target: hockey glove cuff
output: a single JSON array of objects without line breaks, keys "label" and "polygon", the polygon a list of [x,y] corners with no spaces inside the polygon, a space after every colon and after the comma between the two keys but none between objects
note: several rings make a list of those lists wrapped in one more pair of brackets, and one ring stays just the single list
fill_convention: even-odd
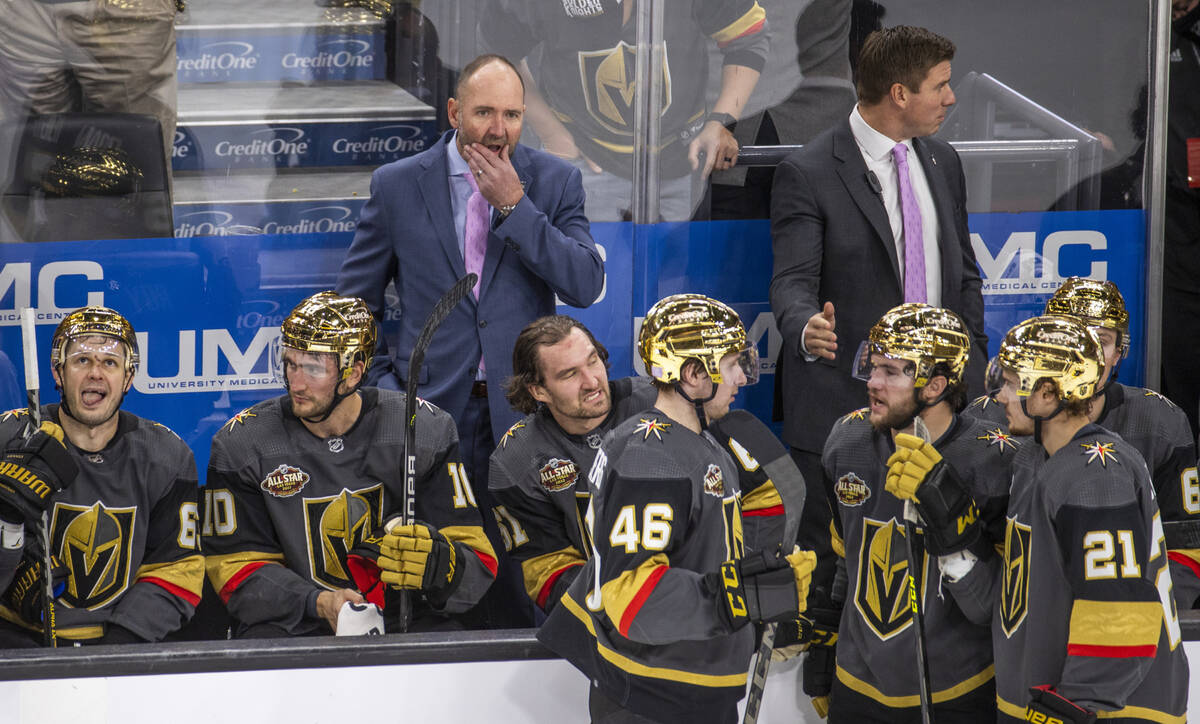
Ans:
[{"label": "hockey glove cuff", "polygon": [[798,597],[797,577],[787,559],[760,551],[746,558],[727,561],[721,565],[719,571],[706,576],[707,587],[715,592],[720,602],[718,608],[730,630],[736,630],[751,622],[788,621],[797,619],[802,603]]},{"label": "hockey glove cuff", "polygon": [[79,470],[73,456],[64,445],[62,428],[53,422],[45,421],[28,439],[18,438],[11,442],[0,461],[0,516],[15,523],[19,520],[32,521],[40,520],[43,511],[48,509],[55,494],[72,483]]},{"label": "hockey glove cuff", "polygon": [[1057,694],[1051,686],[1046,685],[1030,688],[1031,700],[1026,709],[1025,720],[1033,724],[1094,724],[1098,718],[1096,714]]}]

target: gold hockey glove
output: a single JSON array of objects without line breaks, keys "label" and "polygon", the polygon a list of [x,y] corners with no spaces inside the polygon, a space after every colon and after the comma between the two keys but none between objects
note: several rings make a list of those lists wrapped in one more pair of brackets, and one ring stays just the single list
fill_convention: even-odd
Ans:
[{"label": "gold hockey glove", "polygon": [[397,518],[385,524],[385,534],[379,544],[379,556],[377,563],[381,571],[382,581],[396,588],[422,590],[434,605],[443,604],[456,585],[457,552],[453,543],[442,533],[430,525],[419,521],[405,525]]}]

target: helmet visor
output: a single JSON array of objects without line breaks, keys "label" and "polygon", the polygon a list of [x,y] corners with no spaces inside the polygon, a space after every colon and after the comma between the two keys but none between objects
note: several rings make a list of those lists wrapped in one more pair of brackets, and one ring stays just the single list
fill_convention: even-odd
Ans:
[{"label": "helmet visor", "polygon": [[280,343],[271,346],[271,369],[277,383],[285,384],[289,382],[289,377],[301,374],[312,382],[325,382],[337,375],[337,366],[334,355],[330,353],[316,353],[302,351]]},{"label": "helmet visor", "polygon": [[985,377],[985,394],[995,402],[998,395],[1005,385],[1004,371],[998,357],[991,358],[987,366]]},{"label": "helmet visor", "polygon": [[738,354],[737,363],[745,375],[747,385],[752,385],[758,382],[760,377],[760,363],[758,353],[756,348],[752,346],[741,350]]},{"label": "helmet visor", "polygon": [[[853,378],[869,383],[874,375],[878,374],[886,385],[896,387],[903,387],[915,384],[916,371],[914,362],[900,358],[894,358],[871,350],[871,345],[869,341],[862,341],[859,346],[851,370]],[[877,365],[872,358],[877,355],[886,361]]]}]

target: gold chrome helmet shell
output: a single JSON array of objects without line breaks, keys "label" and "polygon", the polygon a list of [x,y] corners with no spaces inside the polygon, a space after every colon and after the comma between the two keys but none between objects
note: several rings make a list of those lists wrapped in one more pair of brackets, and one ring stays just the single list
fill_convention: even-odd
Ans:
[{"label": "gold chrome helmet shell", "polygon": [[331,353],[337,355],[340,379],[348,379],[355,361],[362,360],[368,369],[373,361],[377,338],[375,320],[367,304],[361,298],[340,296],[329,290],[308,297],[295,307],[281,325],[281,345],[307,353]]},{"label": "gold chrome helmet shell", "polygon": [[1046,304],[1045,314],[1061,315],[1078,318],[1087,325],[1111,329],[1118,332],[1122,356],[1126,355],[1130,346],[1129,317],[1123,297],[1115,284],[1110,281],[1100,281],[1079,277],[1069,277]]},{"label": "gold chrome helmet shell", "polygon": [[74,311],[61,320],[54,333],[51,344],[51,366],[57,368],[65,362],[65,356],[69,342],[74,339],[96,335],[112,337],[122,342],[126,348],[125,367],[126,372],[131,375],[136,373],[140,360],[139,350],[135,332],[131,324],[119,313],[109,308],[100,306],[89,306]]},{"label": "gold chrome helmet shell", "polygon": [[1098,384],[1104,373],[1104,360],[1102,347],[1094,331],[1076,318],[1056,315],[1044,315],[1024,321],[1010,329],[1001,343],[994,370],[999,374],[1001,369],[1013,372],[1019,379],[1018,396],[1026,398],[1043,378],[1053,380],[1057,386],[1059,398],[1065,401],[1087,400],[1096,394]]},{"label": "gold chrome helmet shell", "polygon": [[888,358],[908,361],[914,364],[914,387],[923,387],[934,375],[935,366],[943,362],[948,369],[947,380],[951,386],[960,382],[969,357],[971,342],[965,325],[959,316],[952,311],[919,303],[905,303],[891,309],[869,330],[868,336],[855,367],[865,369],[869,378],[870,354],[878,354]]},{"label": "gold chrome helmet shell", "polygon": [[646,315],[640,331],[638,347],[647,372],[654,378],[666,384],[681,381],[681,369],[688,359],[700,360],[713,383],[721,384],[720,361],[725,355],[732,352],[741,354],[739,364],[747,376],[747,384],[757,382],[758,370],[756,350],[747,344],[746,331],[737,313],[725,303],[697,294],[676,294],[664,298],[653,305]]}]

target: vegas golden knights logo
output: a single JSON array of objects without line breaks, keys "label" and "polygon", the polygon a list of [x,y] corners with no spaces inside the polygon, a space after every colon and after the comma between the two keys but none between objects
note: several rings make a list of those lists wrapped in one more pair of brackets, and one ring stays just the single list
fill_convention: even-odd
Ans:
[{"label": "vegas golden knights logo", "polygon": [[137,507],[109,508],[98,502],[91,506],[76,506],[60,503],[55,505],[52,527],[52,548],[70,571],[65,590],[58,600],[69,607],[95,609],[107,604],[126,590],[129,583],[133,536]]},{"label": "vegas golden knights logo", "polygon": [[308,498],[304,500],[306,532],[309,543],[310,571],[314,580],[333,589],[354,586],[345,564],[347,554],[381,525],[382,507],[382,484],[355,491],[344,489],[337,495],[323,498]]},{"label": "vegas golden knights logo", "polygon": [[[905,533],[903,526],[892,519],[885,522],[864,518],[855,595],[855,605],[863,619],[881,640],[886,640],[907,628],[912,621],[908,589],[908,563],[903,537]],[[925,564],[918,580],[919,594],[924,602],[926,585]]]},{"label": "vegas golden knights logo", "polygon": [[726,530],[726,560],[743,558],[745,553],[743,522],[740,504],[740,498],[736,495],[732,495],[723,499],[722,504]]},{"label": "vegas golden knights logo", "polygon": [[1006,527],[1004,546],[1002,585],[1000,607],[1001,626],[1007,637],[1011,637],[1024,619],[1028,611],[1028,588],[1030,575],[1032,531],[1030,526],[1019,524],[1012,518],[1008,518]]},{"label": "vegas golden knights logo", "polygon": [[[578,54],[581,85],[589,114],[610,132],[632,137],[634,123],[633,114],[636,85],[636,49],[622,41],[614,48]],[[663,104],[661,113],[665,114],[671,103],[671,74],[665,49],[661,54]]]}]

